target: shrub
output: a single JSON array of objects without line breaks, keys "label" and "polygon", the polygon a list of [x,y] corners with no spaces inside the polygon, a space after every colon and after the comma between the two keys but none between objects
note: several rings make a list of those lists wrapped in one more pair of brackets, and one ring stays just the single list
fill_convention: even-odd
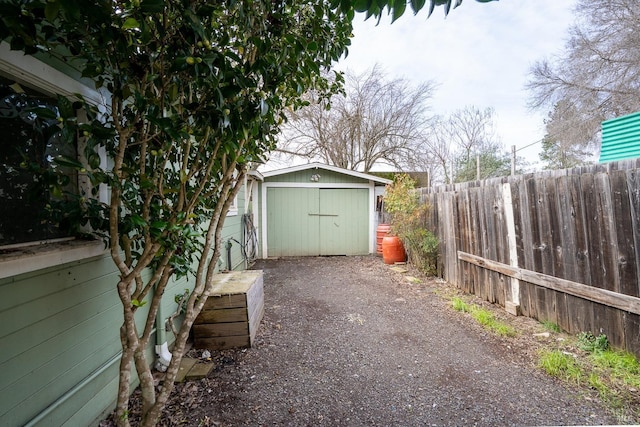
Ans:
[{"label": "shrub", "polygon": [[418,194],[415,190],[415,185],[412,179],[406,174],[400,174],[395,176],[393,183],[387,187],[385,197],[385,208],[391,217],[391,231],[402,240],[410,262],[425,273],[433,275],[437,274],[438,248],[439,243],[436,236],[429,230],[425,226],[429,205],[420,202]]}]

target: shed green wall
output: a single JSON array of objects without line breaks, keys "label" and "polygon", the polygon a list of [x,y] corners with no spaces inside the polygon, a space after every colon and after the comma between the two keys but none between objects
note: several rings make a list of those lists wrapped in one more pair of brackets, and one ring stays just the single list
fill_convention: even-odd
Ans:
[{"label": "shed green wall", "polygon": [[330,255],[364,255],[369,253],[369,188],[337,188],[277,187],[267,189],[267,244],[269,256],[307,256]]},{"label": "shed green wall", "polygon": [[602,122],[602,143],[600,157],[600,162],[608,162],[640,157],[640,112],[631,114]]},{"label": "shed green wall", "polygon": [[[0,279],[0,401],[0,426],[38,425],[59,426],[95,425],[115,404],[120,349],[119,328],[122,322],[122,312],[115,287],[118,275],[110,257],[105,255],[7,278]],[[244,210],[244,191],[238,195],[238,215],[226,217],[223,233],[221,255],[224,269],[225,255],[224,242],[231,237],[241,241],[241,221]],[[182,293],[193,285],[185,278],[171,283],[166,291],[161,310],[165,319],[176,310],[174,295]],[[243,266],[239,245],[233,242],[232,251],[232,262],[237,269]],[[148,349],[149,362],[155,361],[154,351],[155,338]],[[168,332],[167,337],[171,343],[174,337]]]}]

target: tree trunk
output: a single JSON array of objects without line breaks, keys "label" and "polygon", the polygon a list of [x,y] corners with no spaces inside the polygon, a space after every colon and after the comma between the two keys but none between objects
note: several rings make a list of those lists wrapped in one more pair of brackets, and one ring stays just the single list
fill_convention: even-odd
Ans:
[{"label": "tree trunk", "polygon": [[153,376],[145,354],[145,348],[139,347],[134,354],[135,367],[139,378],[142,402],[142,414],[146,414],[156,402],[156,397]]},{"label": "tree trunk", "polygon": [[131,363],[133,356],[133,351],[128,344],[125,324],[123,324],[120,329],[121,341],[123,350],[119,366],[119,380],[117,400],[116,411],[116,422],[119,427],[129,427],[130,425],[128,417],[128,406],[130,390],[131,370]]}]

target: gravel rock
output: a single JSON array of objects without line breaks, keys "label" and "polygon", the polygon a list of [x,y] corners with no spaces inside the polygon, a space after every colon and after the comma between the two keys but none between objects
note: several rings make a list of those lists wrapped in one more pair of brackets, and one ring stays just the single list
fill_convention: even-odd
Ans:
[{"label": "gravel rock", "polygon": [[[616,424],[616,420],[594,397],[550,378],[535,366],[532,330],[524,333],[533,343],[499,338],[485,331],[469,318],[453,311],[439,293],[447,285],[439,281],[422,278],[420,284],[407,281],[402,273],[392,271],[377,257],[312,257],[261,261],[253,268],[264,269],[265,315],[254,348],[211,353],[218,368],[207,378],[187,384],[179,384],[162,422],[167,425],[253,426],[274,425],[300,426],[323,425],[358,426],[501,426]],[[528,319],[516,318],[526,327]]]}]

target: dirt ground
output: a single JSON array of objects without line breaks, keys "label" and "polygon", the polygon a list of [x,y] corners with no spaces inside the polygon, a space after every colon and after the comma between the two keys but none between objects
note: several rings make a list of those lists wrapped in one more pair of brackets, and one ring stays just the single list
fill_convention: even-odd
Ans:
[{"label": "dirt ground", "polygon": [[[402,273],[391,270],[378,256],[299,258],[260,261],[254,268],[264,270],[265,314],[254,348],[211,352],[217,367],[206,379],[177,385],[163,418],[163,425],[206,426],[252,426],[275,425],[298,426],[473,426],[587,425],[616,424],[616,420],[590,393],[574,389],[551,378],[535,367],[535,355],[544,338],[533,337],[543,329],[536,321],[520,317],[516,318],[495,307],[495,313],[516,327],[520,331],[516,338],[500,338],[484,330],[467,315],[453,311],[444,295],[457,292],[446,283],[421,277],[414,272]],[[408,275],[420,278],[419,283],[409,280]],[[135,396],[131,415],[135,417]]]}]

